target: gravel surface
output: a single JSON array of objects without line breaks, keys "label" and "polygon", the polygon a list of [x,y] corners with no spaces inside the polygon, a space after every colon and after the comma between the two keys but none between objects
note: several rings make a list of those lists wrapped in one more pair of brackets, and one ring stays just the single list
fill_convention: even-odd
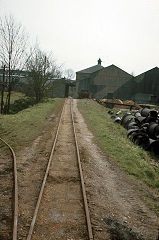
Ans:
[{"label": "gravel surface", "polygon": [[125,173],[117,166],[110,161],[108,159],[102,152],[100,148],[95,144],[95,140],[92,134],[89,130],[84,120],[77,107],[77,101],[81,100],[74,100],[74,111],[76,118],[76,124],[78,140],[80,145],[80,150],[82,158],[82,164],[89,203],[90,212],[94,231],[94,239],[99,240],[120,239],[125,240],[134,239],[156,240],[158,233],[159,223],[157,215],[151,210],[143,200],[143,195],[141,196],[140,192],[136,190],[136,185],[132,178]]}]

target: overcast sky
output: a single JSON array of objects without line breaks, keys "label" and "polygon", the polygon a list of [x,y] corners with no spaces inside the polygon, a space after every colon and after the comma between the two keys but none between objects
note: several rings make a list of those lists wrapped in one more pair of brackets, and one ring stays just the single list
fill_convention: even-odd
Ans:
[{"label": "overcast sky", "polygon": [[59,64],[64,63],[66,68],[72,68],[75,72],[91,66],[96,65],[99,57],[101,58],[103,67],[114,64],[128,72],[137,75],[156,66],[159,66],[159,0],[24,0],[0,0],[0,16],[11,14],[24,26],[34,43],[37,37],[42,49],[52,51]]}]

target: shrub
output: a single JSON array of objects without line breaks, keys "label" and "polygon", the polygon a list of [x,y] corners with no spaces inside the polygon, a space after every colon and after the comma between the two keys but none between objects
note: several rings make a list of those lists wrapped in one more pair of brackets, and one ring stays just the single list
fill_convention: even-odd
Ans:
[{"label": "shrub", "polygon": [[10,109],[10,113],[13,114],[14,114],[20,111],[29,107],[30,106],[34,106],[32,105],[36,104],[36,102],[34,98],[28,97],[26,98],[21,98],[17,100],[16,99],[12,105],[11,103]]}]

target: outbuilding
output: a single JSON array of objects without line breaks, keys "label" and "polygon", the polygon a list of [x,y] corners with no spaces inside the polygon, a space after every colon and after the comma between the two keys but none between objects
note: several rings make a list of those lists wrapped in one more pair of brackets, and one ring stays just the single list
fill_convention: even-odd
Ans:
[{"label": "outbuilding", "polygon": [[132,77],[133,76],[118,67],[114,65],[111,65],[107,67],[103,67],[101,64],[101,59],[98,59],[98,64],[89,68],[80,71],[76,73],[76,97],[80,97],[83,92],[87,92],[89,94],[87,94],[89,98],[114,98],[114,92],[119,88],[125,83],[129,81]]}]

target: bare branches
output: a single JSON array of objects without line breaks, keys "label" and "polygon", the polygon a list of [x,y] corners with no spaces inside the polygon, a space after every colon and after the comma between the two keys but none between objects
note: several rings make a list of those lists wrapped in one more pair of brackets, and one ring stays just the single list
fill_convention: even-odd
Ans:
[{"label": "bare branches", "polygon": [[64,74],[66,79],[69,79],[70,80],[75,78],[75,72],[71,69],[67,69],[66,71],[65,69],[65,74]]},{"label": "bare branches", "polygon": [[21,24],[17,23],[16,22],[12,16],[6,17],[5,15],[4,19],[0,18],[0,60],[3,66],[4,64],[8,70],[8,84],[7,82],[8,91],[7,100],[5,108],[6,109],[6,113],[9,113],[10,103],[10,99],[12,88],[14,83],[13,81],[12,74],[13,70],[18,69],[22,69],[22,67],[25,63],[27,42],[28,38]]},{"label": "bare branches", "polygon": [[52,53],[48,53],[44,52],[37,46],[31,51],[31,53],[26,65],[28,73],[28,82],[25,86],[26,92],[24,93],[31,95],[35,97],[37,102],[38,102],[44,97],[46,93],[49,89],[52,84],[52,79],[61,77],[61,73],[60,69],[55,63]]},{"label": "bare branches", "polygon": [[9,67],[9,64],[11,70],[17,69],[21,69],[25,62],[25,59],[26,55],[25,51],[27,47],[28,37],[24,30],[24,29],[21,24],[17,23],[16,22],[12,16],[6,17],[5,15],[4,19],[0,18],[0,59],[2,63],[6,65],[6,67]]},{"label": "bare branches", "polygon": [[[0,63],[3,67],[5,64],[6,81],[5,90],[7,87],[7,93],[8,91],[6,106],[4,104],[4,109],[6,109],[5,113],[9,113],[11,92],[13,88],[14,83],[13,74],[14,70],[23,70],[25,65],[25,69],[28,76],[25,83],[20,83],[25,85],[26,89],[25,94],[36,97],[36,101],[38,102],[44,97],[46,92],[50,87],[53,81],[51,80],[54,78],[60,78],[62,74],[61,67],[57,66],[52,53],[48,53],[44,52],[39,48],[38,44],[31,50],[29,54],[26,50],[28,46],[28,37],[23,27],[20,23],[17,23],[13,17],[9,15],[9,17],[0,18]],[[67,70],[69,71],[69,77],[73,76],[71,70]]]}]

